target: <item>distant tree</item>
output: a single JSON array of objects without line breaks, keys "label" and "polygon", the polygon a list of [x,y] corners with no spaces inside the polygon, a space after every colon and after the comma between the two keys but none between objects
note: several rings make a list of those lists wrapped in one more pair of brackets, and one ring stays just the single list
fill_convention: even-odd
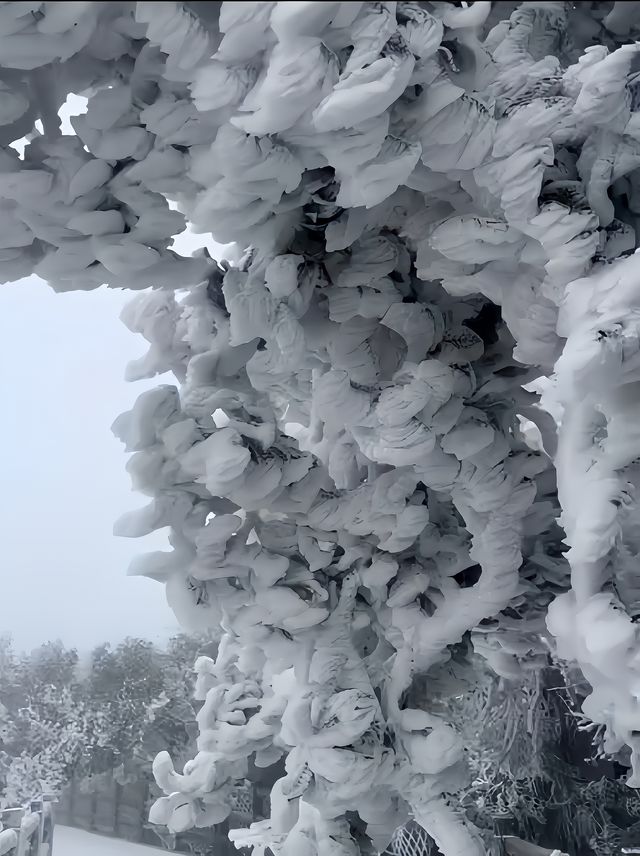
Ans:
[{"label": "distant tree", "polygon": [[29,690],[33,694],[43,687],[52,686],[59,687],[72,686],[77,683],[76,678],[76,669],[79,657],[76,648],[68,649],[58,640],[45,643],[32,650],[24,661],[25,669],[25,677],[29,678],[27,685]]},{"label": "distant tree", "polygon": [[197,738],[196,711],[193,700],[194,678],[193,664],[200,653],[213,653],[217,647],[207,634],[178,634],[170,639],[165,649],[154,651],[162,670],[162,688],[160,693],[149,700],[144,714],[139,721],[138,737],[131,749],[116,770],[116,774],[121,780],[144,779],[152,783],[151,763],[158,752],[167,748],[174,757],[186,762]]},{"label": "distant tree", "polygon": [[56,790],[62,787],[82,764],[91,741],[91,717],[75,677],[77,652],[57,642],[46,643],[28,654],[18,655],[14,650],[10,639],[4,638],[0,644],[0,746],[2,752],[0,801],[7,805],[20,804],[44,789]]},{"label": "distant tree", "polygon": [[26,654],[17,654],[9,637],[0,637],[0,802],[5,805],[22,803],[44,788],[60,791],[72,778],[84,780],[90,788],[93,778],[102,774],[114,775],[121,781],[152,781],[151,762],[160,749],[169,748],[174,757],[187,759],[196,735],[195,710],[191,702],[193,687],[193,664],[199,652],[212,650],[208,636],[191,637],[182,633],[171,640],[163,651],[144,639],[129,638],[113,647],[106,642],[92,651],[85,674],[79,675],[77,650],[67,648],[59,642],[49,642]]},{"label": "distant tree", "polygon": [[128,638],[112,649],[108,643],[100,646],[93,651],[90,673],[86,681],[86,695],[88,703],[94,714],[93,746],[87,767],[87,773],[94,774],[113,769],[131,756],[144,728],[145,718],[150,705],[163,693],[163,669],[160,655],[151,643],[141,639]]}]

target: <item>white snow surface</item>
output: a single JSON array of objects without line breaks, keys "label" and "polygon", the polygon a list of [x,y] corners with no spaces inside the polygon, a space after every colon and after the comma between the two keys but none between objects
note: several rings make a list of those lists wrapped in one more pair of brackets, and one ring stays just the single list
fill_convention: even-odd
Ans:
[{"label": "white snow surface", "polygon": [[167,851],[160,849],[128,842],[121,839],[105,837],[89,833],[79,829],[63,826],[56,826],[54,834],[54,844],[52,856],[158,856],[158,854],[166,854]]}]

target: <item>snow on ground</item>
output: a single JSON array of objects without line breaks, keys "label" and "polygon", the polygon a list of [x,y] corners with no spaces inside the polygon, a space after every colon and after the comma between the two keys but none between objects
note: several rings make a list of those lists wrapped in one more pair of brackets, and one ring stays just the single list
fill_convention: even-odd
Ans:
[{"label": "snow on ground", "polygon": [[57,825],[54,830],[53,847],[53,856],[158,856],[162,854],[166,856],[167,851],[142,845],[134,844],[118,839],[105,837],[89,833],[78,829]]}]

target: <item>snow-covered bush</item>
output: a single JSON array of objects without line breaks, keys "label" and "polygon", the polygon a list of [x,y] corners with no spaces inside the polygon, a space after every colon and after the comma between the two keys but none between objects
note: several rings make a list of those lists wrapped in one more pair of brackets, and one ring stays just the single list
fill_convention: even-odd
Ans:
[{"label": "snow-covered bush", "polygon": [[[437,2],[5,3],[0,6],[0,80],[4,146],[27,134],[23,160],[10,147],[0,150],[1,279],[10,280],[35,272],[59,290],[107,285],[139,290],[122,319],[149,342],[148,354],[128,367],[131,381],[172,371],[178,383],[148,391],[113,426],[129,452],[133,487],[151,497],[148,507],[121,518],[115,531],[132,538],[169,526],[171,551],[140,558],[131,569],[165,583],[168,601],[185,627],[224,633],[218,659],[199,662],[200,752],[179,775],[166,754],[156,759],[156,778],[167,794],[153,816],[174,828],[215,823],[229,813],[228,791],[251,757],[267,765],[286,755],[286,775],[273,786],[271,818],[234,837],[259,852],[343,856],[385,848],[395,826],[412,813],[447,855],[480,853],[486,847],[454,797],[467,783],[464,743],[442,701],[473,689],[477,677],[447,672],[452,647],[464,639],[500,677],[525,681],[525,669],[545,663],[549,649],[579,665],[592,690],[583,713],[606,728],[606,752],[631,752],[631,786],[640,782],[637,700],[639,666],[636,510],[638,294],[635,260],[639,155],[637,4],[539,2],[454,4]],[[181,258],[169,244],[186,219],[221,244],[234,243],[239,254],[218,264],[205,251]],[[87,113],[73,120],[77,136],[60,136],[56,113],[69,90],[89,95]],[[531,382],[548,377],[542,410]]]}]

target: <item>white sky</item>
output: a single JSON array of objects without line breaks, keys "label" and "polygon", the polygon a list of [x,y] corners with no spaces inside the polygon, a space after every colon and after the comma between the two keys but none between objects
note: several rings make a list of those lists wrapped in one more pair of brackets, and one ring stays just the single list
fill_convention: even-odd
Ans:
[{"label": "white sky", "polygon": [[45,283],[34,277],[0,287],[0,382],[4,397],[0,427],[3,478],[0,541],[2,548],[0,598],[0,631],[12,633],[18,647],[30,647],[54,637],[81,648],[134,635],[160,640],[178,629],[164,598],[164,586],[146,579],[125,576],[129,561],[136,553],[167,546],[162,533],[145,539],[121,539],[112,535],[113,522],[122,513],[145,503],[146,498],[132,493],[125,467],[127,456],[109,428],[117,415],[131,406],[138,394],[159,381],[126,384],[122,377],[126,363],[142,354],[146,345],[119,321],[120,310],[131,294],[107,290],[55,294]]},{"label": "white sky", "polygon": [[[144,551],[168,548],[165,535],[159,532],[145,539],[125,539],[112,536],[113,523],[123,513],[146,503],[148,498],[131,493],[124,449],[109,429],[118,414],[130,408],[141,392],[162,382],[173,383],[172,376],[127,385],[123,378],[126,363],[144,353],[146,342],[128,331],[119,319],[121,309],[134,293],[100,290],[57,294],[35,276],[12,284],[0,285],[0,388],[3,394],[0,440],[3,501],[0,506],[0,633],[11,633],[18,648],[30,648],[53,638],[84,650],[106,641],[116,642],[129,635],[161,641],[180,629],[165,601],[163,585],[144,578],[125,576],[131,558]],[[185,255],[206,243],[212,253],[221,258],[225,249],[187,230],[174,242],[174,249]],[[86,110],[86,99],[71,94],[61,112],[63,133],[74,133],[68,118]]]}]

